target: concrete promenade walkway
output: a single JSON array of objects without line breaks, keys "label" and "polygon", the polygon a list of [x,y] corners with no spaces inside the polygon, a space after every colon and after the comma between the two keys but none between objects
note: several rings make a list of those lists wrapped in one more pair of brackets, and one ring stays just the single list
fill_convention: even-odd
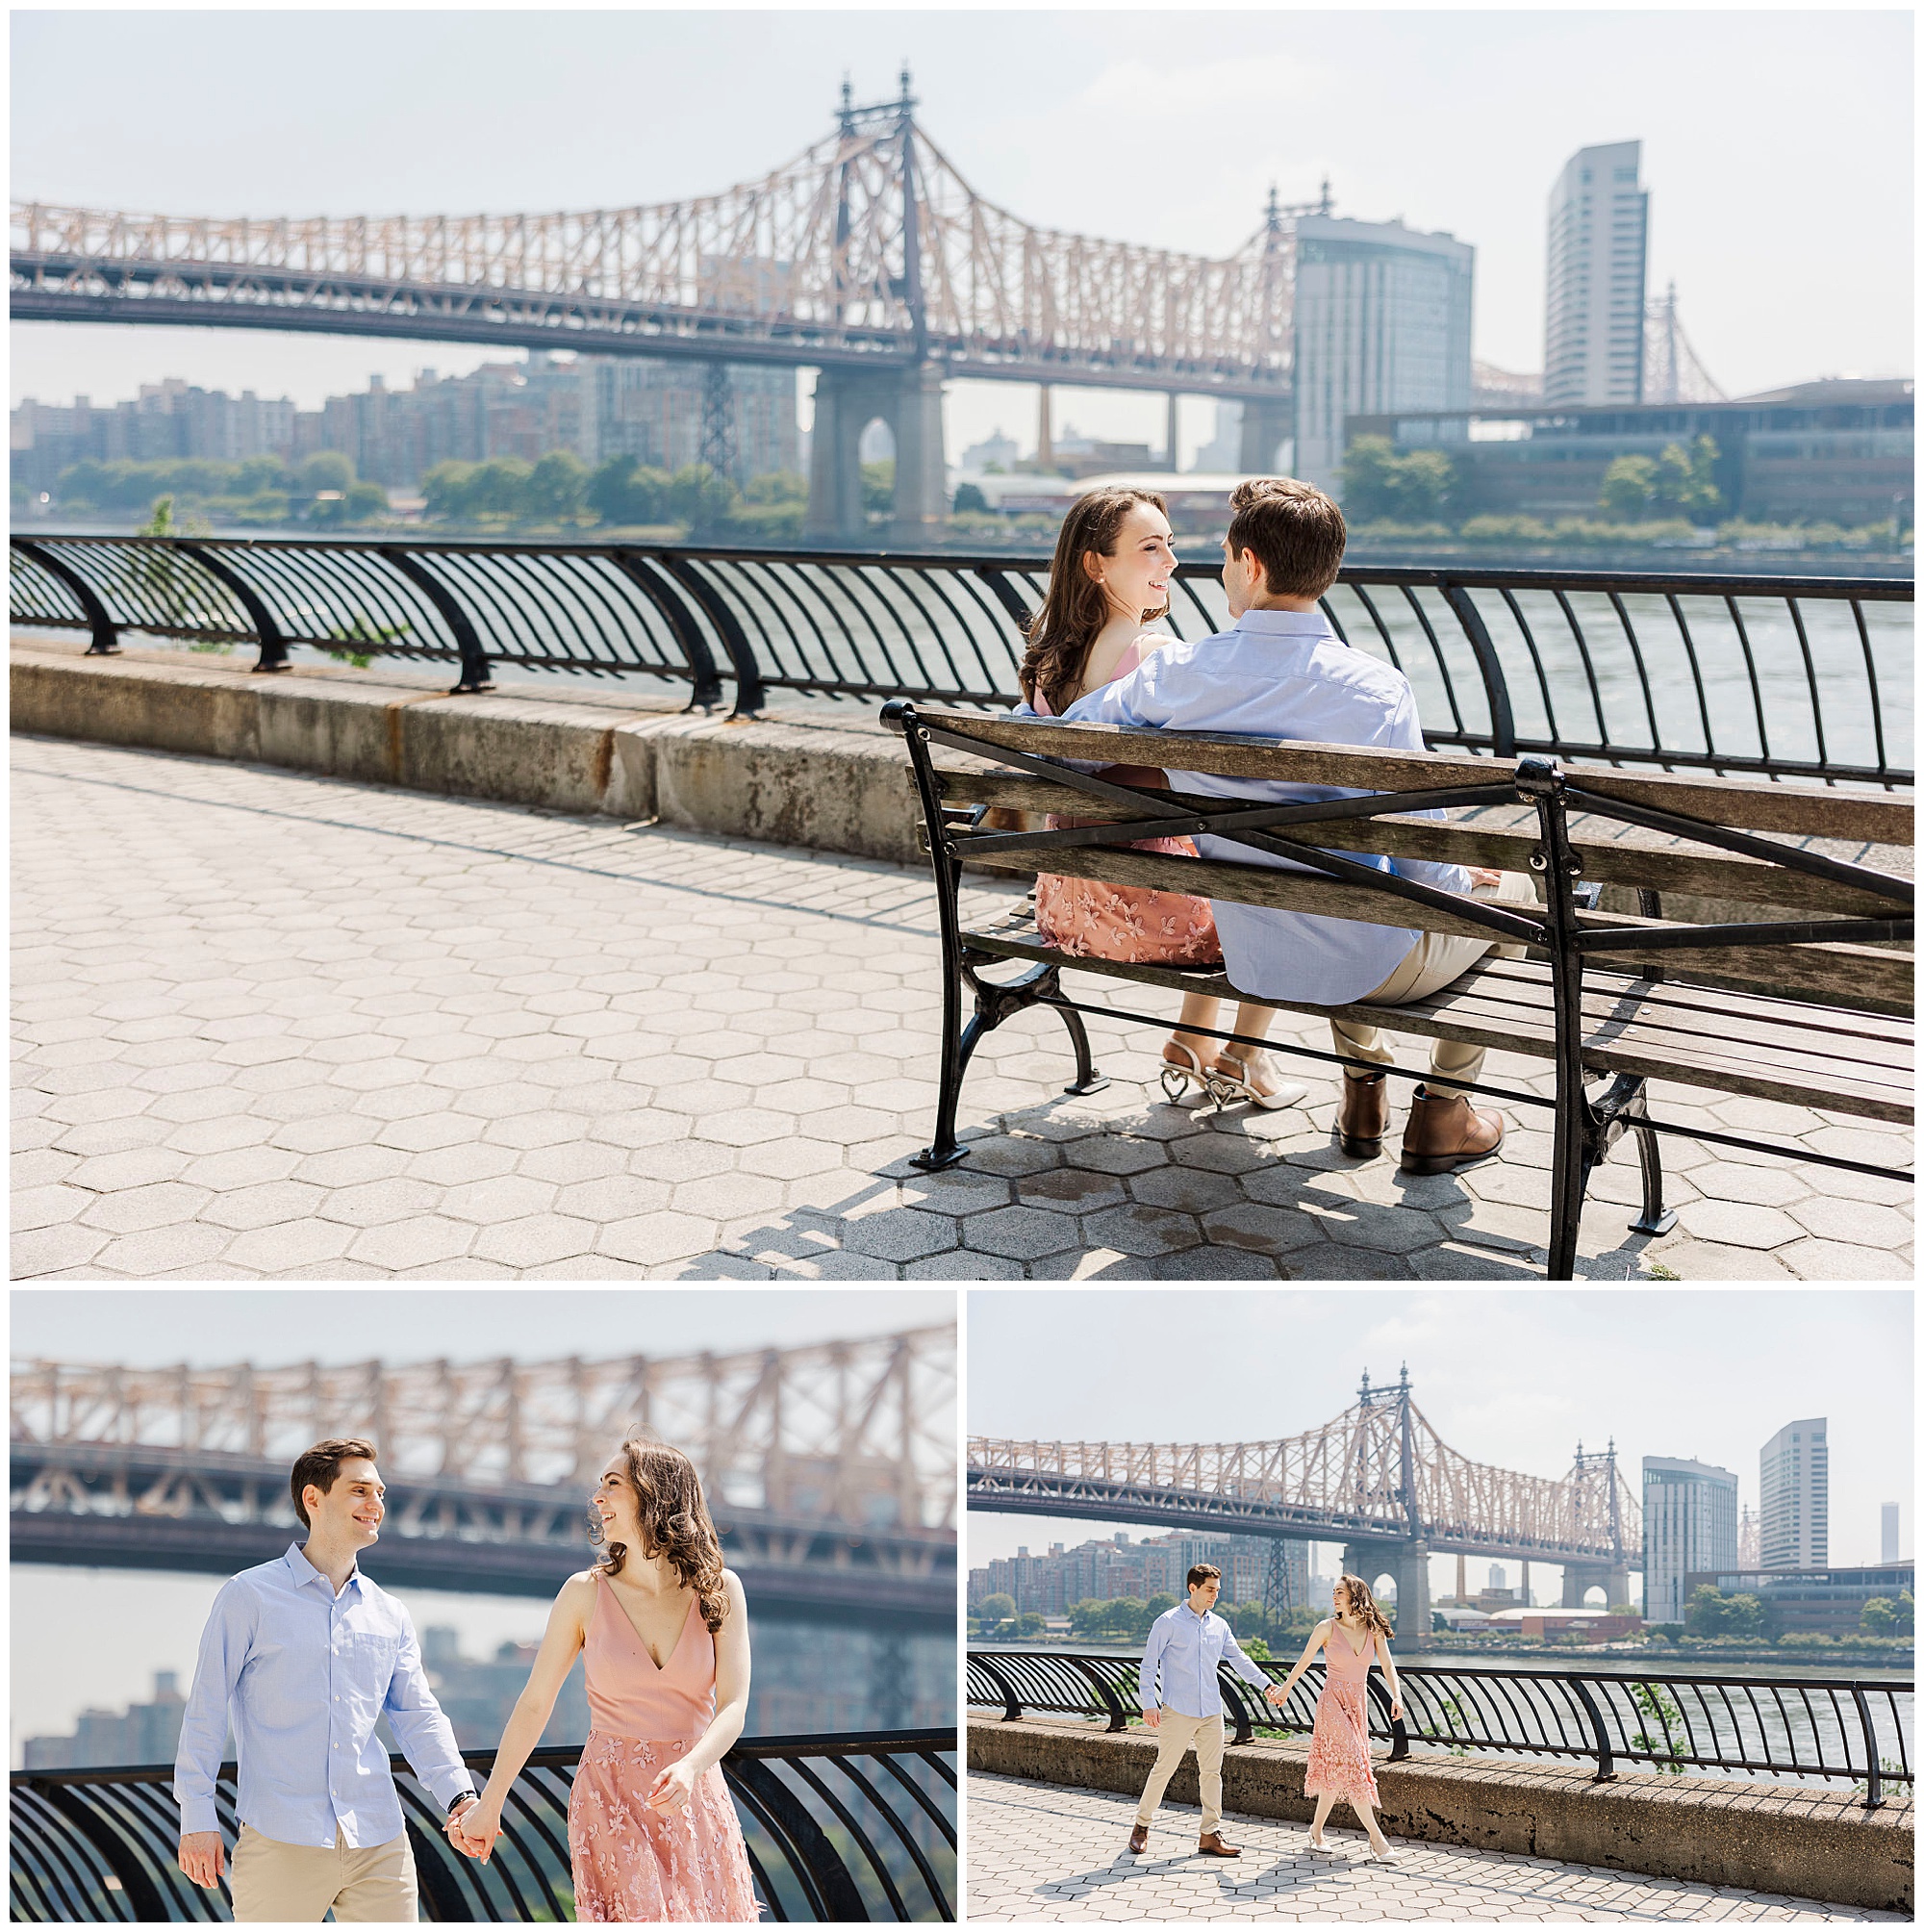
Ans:
[{"label": "concrete promenade walkway", "polygon": [[1231,1862],[1195,1855],[1200,1812],[1165,1803],[1141,1858],[1126,1850],[1135,1802],[1120,1795],[971,1773],[969,1780],[969,1917],[974,1921],[1273,1919],[1308,1921],[1471,1919],[1745,1922],[1763,1920],[1899,1921],[1903,1916],[1488,1851],[1402,1841],[1394,1865],[1372,1861],[1361,1830],[1327,1828],[1328,1853],[1309,1850],[1307,1823],[1227,1817],[1224,1831],[1244,1854]]},{"label": "concrete promenade walkway", "polygon": [[[1162,1102],[1147,1029],[1093,1025],[1109,1089],[1082,1100],[1060,1093],[1071,1067],[1059,1021],[1033,1011],[990,1036],[963,1098],[978,1151],[950,1174],[925,1178],[905,1164],[931,1129],[939,992],[930,888],[914,869],[148,751],[14,738],[15,1274],[18,1278],[458,1277],[1529,1279],[1542,1274],[1548,1116],[1514,1122],[1503,1158],[1463,1175],[1413,1180],[1334,1149],[1334,1083],[1312,1067],[1310,1102],[1276,1114],[1198,1119]],[[1627,1233],[1636,1162],[1626,1145],[1593,1187],[1579,1272],[1608,1278],[1896,1279],[1911,1274],[1910,1190],[1901,1184],[1671,1141],[1665,1147],[1681,1226],[1656,1244]],[[1661,1111],[1896,1163],[1909,1156],[1906,1134],[1775,1105],[1658,1090]],[[1492,1074],[1547,1092],[1543,1063],[1493,1055]],[[1282,1016],[1278,1030],[1322,1045],[1317,1023]]]}]

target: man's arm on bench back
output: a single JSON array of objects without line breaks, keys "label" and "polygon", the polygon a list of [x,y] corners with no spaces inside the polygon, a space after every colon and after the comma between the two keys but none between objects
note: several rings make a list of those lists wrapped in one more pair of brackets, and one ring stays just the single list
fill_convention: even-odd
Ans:
[{"label": "man's arm on bench back", "polygon": [[[1173,656],[1159,651],[1129,674],[1081,698],[1065,712],[1065,722],[1104,724],[1121,727],[1204,730],[1224,728],[1209,713],[1207,683],[1184,692],[1179,681],[1182,668]],[[1384,708],[1343,705],[1330,719],[1309,721],[1319,728],[1306,732],[1291,730],[1277,718],[1275,737],[1302,736],[1308,742],[1356,744],[1360,750],[1425,750],[1412,692],[1399,675],[1403,687],[1398,702]],[[1218,779],[1192,774],[1179,777],[1172,772],[1171,784],[1209,794],[1278,799],[1356,796],[1344,788],[1299,786],[1278,781]],[[1399,856],[1388,863],[1398,876],[1446,891],[1467,892],[1480,876],[1455,864]],[[1265,862],[1264,856],[1244,847],[1229,856]],[[1440,820],[1446,815],[1436,810],[1411,815]],[[1170,690],[1173,672],[1178,688]]]}]

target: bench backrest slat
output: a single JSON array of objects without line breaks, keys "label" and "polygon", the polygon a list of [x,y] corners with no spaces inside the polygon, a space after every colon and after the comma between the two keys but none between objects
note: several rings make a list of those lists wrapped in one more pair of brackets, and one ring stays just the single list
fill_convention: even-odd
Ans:
[{"label": "bench backrest slat", "polygon": [[[1893,917],[1893,902],[1873,892],[1739,855],[1718,854],[1599,820],[1587,821],[1572,812],[1571,836],[1581,851],[1586,879],[1754,904],[1864,917]],[[1438,821],[1398,816],[1290,826],[1286,836],[1320,848],[1525,871],[1537,839],[1534,815],[1480,811],[1462,820]],[[1024,774],[980,770],[948,762],[941,766],[945,801],[1099,822],[1129,822],[1148,813],[1108,805],[1068,787]],[[1224,801],[1171,794],[1170,809],[1221,810]],[[1908,859],[1909,850],[1883,849],[1871,859],[1851,847],[1851,861],[1884,869],[1878,862]],[[1038,870],[1060,870],[1049,853],[1030,855]]]},{"label": "bench backrest slat", "polygon": [[[1267,743],[1225,735],[1129,730],[1111,726],[920,708],[921,721],[976,741],[990,757],[999,745],[1044,757],[1093,759],[1208,773],[1212,775],[1333,786],[1364,791],[1412,791],[1501,782],[1517,761],[1428,751],[1391,751],[1291,742]],[[1566,779],[1607,797],[1738,829],[1903,846],[1914,841],[1914,806],[1911,799],[1709,776],[1628,773],[1609,767],[1564,765]]]}]

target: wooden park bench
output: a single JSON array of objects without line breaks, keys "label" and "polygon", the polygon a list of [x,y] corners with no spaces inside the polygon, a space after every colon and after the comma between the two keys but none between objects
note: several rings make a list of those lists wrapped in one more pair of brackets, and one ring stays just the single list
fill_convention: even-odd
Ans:
[{"label": "wooden park bench", "polygon": [[[1514,1106],[1552,1106],[1555,1123],[1548,1277],[1570,1279],[1588,1178],[1625,1131],[1635,1136],[1643,1185],[1635,1232],[1667,1232],[1658,1144],[1665,1133],[1906,1181],[1912,1172],[1652,1118],[1645,1096],[1650,1078],[1892,1123],[1913,1120],[1911,930],[1912,878],[1863,862],[1864,848],[1911,848],[1911,801],[1884,795],[1456,754],[1404,752],[1062,723],[890,703],[881,715],[905,740],[936,883],[946,998],[935,1138],[915,1164],[937,1170],[964,1157],[954,1123],[971,1053],[986,1032],[1032,1004],[1060,1012],[1076,1055],[1075,1093],[1100,1087],[1081,1014],[1169,1024],[1167,1017],[1081,1004],[1062,991],[1062,970],[1242,1000],[1222,969],[1126,964],[1060,953],[1041,940],[1026,901],[986,925],[964,927],[958,895],[964,865],[1030,875],[1037,870],[1348,919],[1526,944],[1523,959],[1487,959],[1433,996],[1408,1004],[1325,1006],[1265,996],[1255,1003],[1545,1058],[1555,1063],[1554,1100],[1477,1082],[1476,1091]],[[1388,854],[1531,873],[1543,902],[1536,909],[1474,901],[1373,869],[1342,853]],[[1310,803],[1193,797],[1115,782],[1100,769],[1126,764],[1345,789],[1363,795]],[[1301,870],[1131,851],[1128,841],[1204,831],[1295,862]],[[1739,917],[1697,924],[1661,916],[1664,893],[1728,904]],[[983,823],[992,806],[1075,819],[1068,829],[993,830]],[[1637,914],[1597,909],[1603,886],[1633,889]],[[1338,1065],[1365,1064],[1338,1054],[1270,1041],[1273,1050]],[[1437,821],[1410,815],[1435,806],[1471,816]],[[1026,968],[1000,981],[989,973],[1011,960]]]}]

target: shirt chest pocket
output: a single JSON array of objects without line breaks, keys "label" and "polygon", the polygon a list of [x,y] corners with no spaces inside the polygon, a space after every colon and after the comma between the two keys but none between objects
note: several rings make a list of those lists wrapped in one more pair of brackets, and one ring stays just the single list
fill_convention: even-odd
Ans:
[{"label": "shirt chest pocket", "polygon": [[384,1697],[399,1655],[400,1640],[396,1633],[374,1630],[342,1629],[334,1633],[333,1653],[336,1669],[356,1692],[372,1696],[377,1701]]}]

